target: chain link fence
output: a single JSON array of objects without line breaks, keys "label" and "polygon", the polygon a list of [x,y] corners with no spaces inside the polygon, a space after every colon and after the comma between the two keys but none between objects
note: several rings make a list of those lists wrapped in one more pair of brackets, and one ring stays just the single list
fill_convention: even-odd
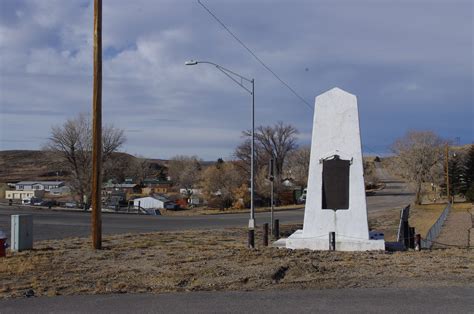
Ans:
[{"label": "chain link fence", "polygon": [[448,204],[446,208],[443,211],[437,220],[429,230],[427,234],[426,238],[421,240],[421,247],[427,249],[431,248],[433,244],[433,241],[437,238],[441,231],[441,229],[449,213],[452,204]]}]

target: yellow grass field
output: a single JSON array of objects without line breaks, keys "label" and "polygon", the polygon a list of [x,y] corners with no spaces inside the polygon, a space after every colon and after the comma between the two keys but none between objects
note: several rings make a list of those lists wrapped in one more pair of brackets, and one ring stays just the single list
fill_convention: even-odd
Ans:
[{"label": "yellow grass field", "polygon": [[[9,252],[7,257],[0,260],[0,298],[22,297],[27,290],[32,289],[37,296],[120,293],[162,293],[176,291],[260,290],[266,289],[297,288],[327,289],[332,288],[465,286],[474,284],[473,251],[458,249],[391,253],[379,252],[319,252],[304,250],[295,251],[261,246],[262,233],[257,232],[257,249],[251,250],[246,248],[246,229],[215,230],[176,232],[162,232],[132,235],[104,236],[104,250],[92,251],[90,240],[81,238],[37,242],[34,250],[13,254]],[[289,234],[297,226],[282,226],[283,232]]]}]

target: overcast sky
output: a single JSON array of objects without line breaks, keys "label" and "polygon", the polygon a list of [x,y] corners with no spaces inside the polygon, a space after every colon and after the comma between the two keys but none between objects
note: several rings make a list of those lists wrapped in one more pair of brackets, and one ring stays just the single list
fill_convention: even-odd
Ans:
[{"label": "overcast sky", "polygon": [[[431,130],[448,139],[460,138],[461,143],[470,143],[474,140],[473,59],[473,1],[407,1],[336,1],[242,1],[202,0],[246,44],[313,107],[316,95],[337,86],[358,97],[363,148],[366,153],[386,153],[394,139],[413,129]],[[289,91],[266,70],[215,21],[196,1],[186,0],[161,1],[155,0],[103,0],[103,120],[125,130],[127,141],[122,150],[132,154],[156,158],[169,158],[178,154],[197,155],[207,160],[230,157],[235,147],[241,140],[241,131],[250,128],[251,96],[210,65],[184,66],[187,59],[212,61],[255,80],[256,125],[268,125],[281,121],[292,124],[300,131],[299,140],[301,145],[310,143],[313,111]],[[51,128],[82,112],[90,112],[92,99],[92,62],[93,0],[0,0],[0,65],[1,149],[39,149],[47,141]]]}]

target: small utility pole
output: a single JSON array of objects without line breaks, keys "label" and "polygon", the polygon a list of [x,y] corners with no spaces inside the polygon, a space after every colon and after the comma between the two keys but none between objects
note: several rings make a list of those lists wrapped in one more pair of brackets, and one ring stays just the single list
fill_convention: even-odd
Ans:
[{"label": "small utility pole", "polygon": [[93,140],[92,157],[92,231],[93,249],[101,249],[102,238],[101,221],[101,172],[102,150],[102,103],[101,105],[102,95],[102,0],[94,0],[94,27],[93,60],[94,64],[93,73],[93,108],[92,112],[93,116],[92,135]]},{"label": "small utility pole", "polygon": [[446,188],[448,201],[449,203],[451,202],[450,197],[450,192],[449,173],[449,148],[448,144],[446,144],[445,151],[445,160],[446,178]]},{"label": "small utility pole", "polygon": [[271,186],[271,214],[270,216],[271,220],[270,224],[271,232],[269,233],[273,234],[274,226],[274,214],[273,216],[274,210],[274,160],[275,159],[271,158],[269,164],[269,178]]}]

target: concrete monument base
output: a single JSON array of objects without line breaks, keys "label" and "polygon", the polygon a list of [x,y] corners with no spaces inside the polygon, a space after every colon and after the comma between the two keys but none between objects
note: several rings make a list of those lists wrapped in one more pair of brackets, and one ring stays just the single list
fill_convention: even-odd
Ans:
[{"label": "concrete monument base", "polygon": [[[325,250],[329,250],[329,236],[314,238],[304,237],[303,230],[298,230],[289,237],[285,239],[281,239],[275,242],[273,246],[291,249],[296,249]],[[370,251],[385,250],[385,242],[383,239],[377,240],[368,240],[345,238],[346,237],[336,235],[336,251]]]}]

